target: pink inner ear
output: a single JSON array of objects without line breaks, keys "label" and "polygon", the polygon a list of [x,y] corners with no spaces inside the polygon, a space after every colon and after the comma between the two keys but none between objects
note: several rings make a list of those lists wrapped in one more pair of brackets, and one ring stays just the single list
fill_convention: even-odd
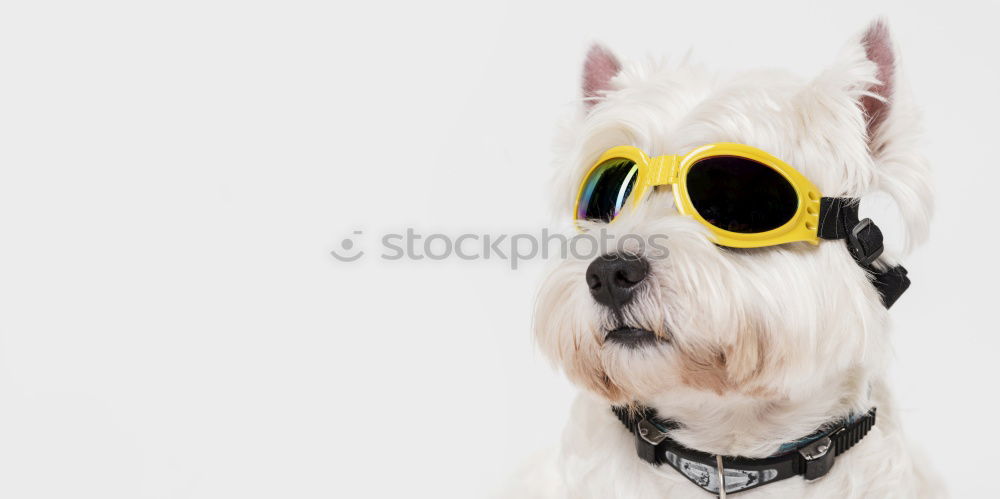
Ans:
[{"label": "pink inner ear", "polygon": [[595,44],[589,50],[585,62],[582,86],[586,107],[592,107],[601,98],[604,91],[610,90],[612,78],[620,72],[621,64],[615,55],[601,45]]},{"label": "pink inner ear", "polygon": [[876,20],[869,27],[862,37],[862,43],[865,47],[866,57],[877,65],[876,77],[881,83],[873,86],[870,91],[882,99],[868,96],[862,98],[861,104],[868,120],[868,134],[871,139],[887,116],[894,87],[895,57],[888,28],[883,20]]}]

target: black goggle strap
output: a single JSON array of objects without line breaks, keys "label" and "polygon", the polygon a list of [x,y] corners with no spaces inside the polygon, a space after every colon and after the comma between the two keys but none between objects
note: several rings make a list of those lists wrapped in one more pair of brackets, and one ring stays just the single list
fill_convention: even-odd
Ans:
[{"label": "black goggle strap", "polygon": [[854,198],[831,198],[823,197],[820,202],[818,237],[831,240],[845,239],[849,250],[855,261],[872,275],[872,282],[881,295],[883,306],[890,308],[910,285],[906,269],[898,265],[881,271],[872,264],[883,252],[883,236],[878,227],[868,218],[860,220],[858,212],[859,200]]}]

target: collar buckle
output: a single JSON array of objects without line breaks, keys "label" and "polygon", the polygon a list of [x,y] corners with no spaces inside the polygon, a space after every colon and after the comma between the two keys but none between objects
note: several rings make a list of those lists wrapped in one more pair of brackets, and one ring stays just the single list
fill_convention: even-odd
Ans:
[{"label": "collar buckle", "polygon": [[658,427],[647,418],[643,418],[636,423],[636,449],[639,456],[646,461],[655,464],[657,464],[656,447],[667,438],[667,434]]},{"label": "collar buckle", "polygon": [[804,461],[804,478],[807,480],[814,480],[825,476],[831,469],[835,461],[836,454],[831,436],[835,435],[844,429],[842,428],[829,436],[825,436],[799,449],[798,452],[802,457]]}]

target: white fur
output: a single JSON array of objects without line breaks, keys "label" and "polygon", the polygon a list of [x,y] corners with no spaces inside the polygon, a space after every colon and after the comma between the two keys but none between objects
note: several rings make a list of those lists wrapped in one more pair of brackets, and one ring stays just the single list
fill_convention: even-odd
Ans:
[{"label": "white fur", "polygon": [[[839,458],[830,474],[812,483],[796,477],[742,493],[737,497],[942,497],[937,480],[904,440],[885,380],[890,351],[888,315],[863,270],[854,263],[842,241],[822,241],[817,247],[804,242],[754,250],[731,250],[711,244],[704,229],[692,219],[676,214],[670,189],[658,189],[637,211],[627,211],[606,229],[617,234],[668,235],[669,257],[651,261],[651,276],[624,313],[630,325],[650,329],[671,342],[633,351],[602,340],[610,322],[609,313],[591,297],[583,275],[590,261],[562,260],[543,283],[536,311],[536,337],[542,349],[584,391],[574,406],[559,449],[533,462],[520,477],[510,497],[589,498],[709,497],[670,467],[654,468],[636,457],[632,437],[610,413],[610,404],[637,401],[684,425],[671,436],[688,447],[715,454],[763,457],[831,420],[878,406],[878,424],[861,443]],[[876,82],[876,64],[868,60],[860,37],[851,41],[833,66],[809,82],[780,71],[758,71],[722,77],[685,62],[675,67],[658,62],[626,62],[601,99],[565,124],[560,140],[557,191],[562,218],[569,219],[580,180],[593,160],[608,147],[629,144],[655,155],[684,153],[702,144],[736,141],[761,148],[795,166],[827,195],[859,197],[879,190],[891,196],[904,216],[906,251],[925,240],[932,204],[927,165],[912,146],[919,136],[914,111],[898,81],[886,123],[870,138],[859,100]]]}]

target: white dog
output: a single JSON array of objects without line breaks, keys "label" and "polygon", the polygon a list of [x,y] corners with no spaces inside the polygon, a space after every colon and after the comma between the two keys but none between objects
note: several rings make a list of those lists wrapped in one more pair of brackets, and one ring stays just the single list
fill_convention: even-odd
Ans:
[{"label": "white dog", "polygon": [[[605,150],[630,145],[651,157],[683,155],[709,143],[739,143],[768,152],[805,176],[823,195],[819,244],[796,242],[744,249],[717,243],[705,222],[680,212],[673,184],[649,189],[639,205],[621,210],[612,223],[582,222],[584,227],[605,229],[616,235],[665,235],[666,258],[651,258],[642,248],[593,260],[562,260],[543,285],[537,305],[535,332],[542,350],[584,391],[575,403],[559,449],[528,467],[511,496],[575,498],[699,498],[738,493],[741,498],[942,497],[939,481],[903,438],[885,375],[890,351],[888,306],[906,287],[897,255],[879,254],[880,233],[854,218],[855,201],[870,192],[881,191],[893,199],[903,217],[904,253],[925,240],[933,204],[927,162],[916,152],[917,118],[899,79],[896,52],[884,22],[877,21],[847,45],[834,64],[809,82],[780,71],[755,71],[722,78],[685,63],[673,68],[660,63],[621,63],[608,50],[595,45],[586,58],[583,80],[584,105],[560,138],[560,209],[571,220],[584,179]],[[774,195],[762,189],[751,193],[757,199]],[[713,185],[710,195],[732,186]],[[856,230],[860,243],[845,233]]]}]

